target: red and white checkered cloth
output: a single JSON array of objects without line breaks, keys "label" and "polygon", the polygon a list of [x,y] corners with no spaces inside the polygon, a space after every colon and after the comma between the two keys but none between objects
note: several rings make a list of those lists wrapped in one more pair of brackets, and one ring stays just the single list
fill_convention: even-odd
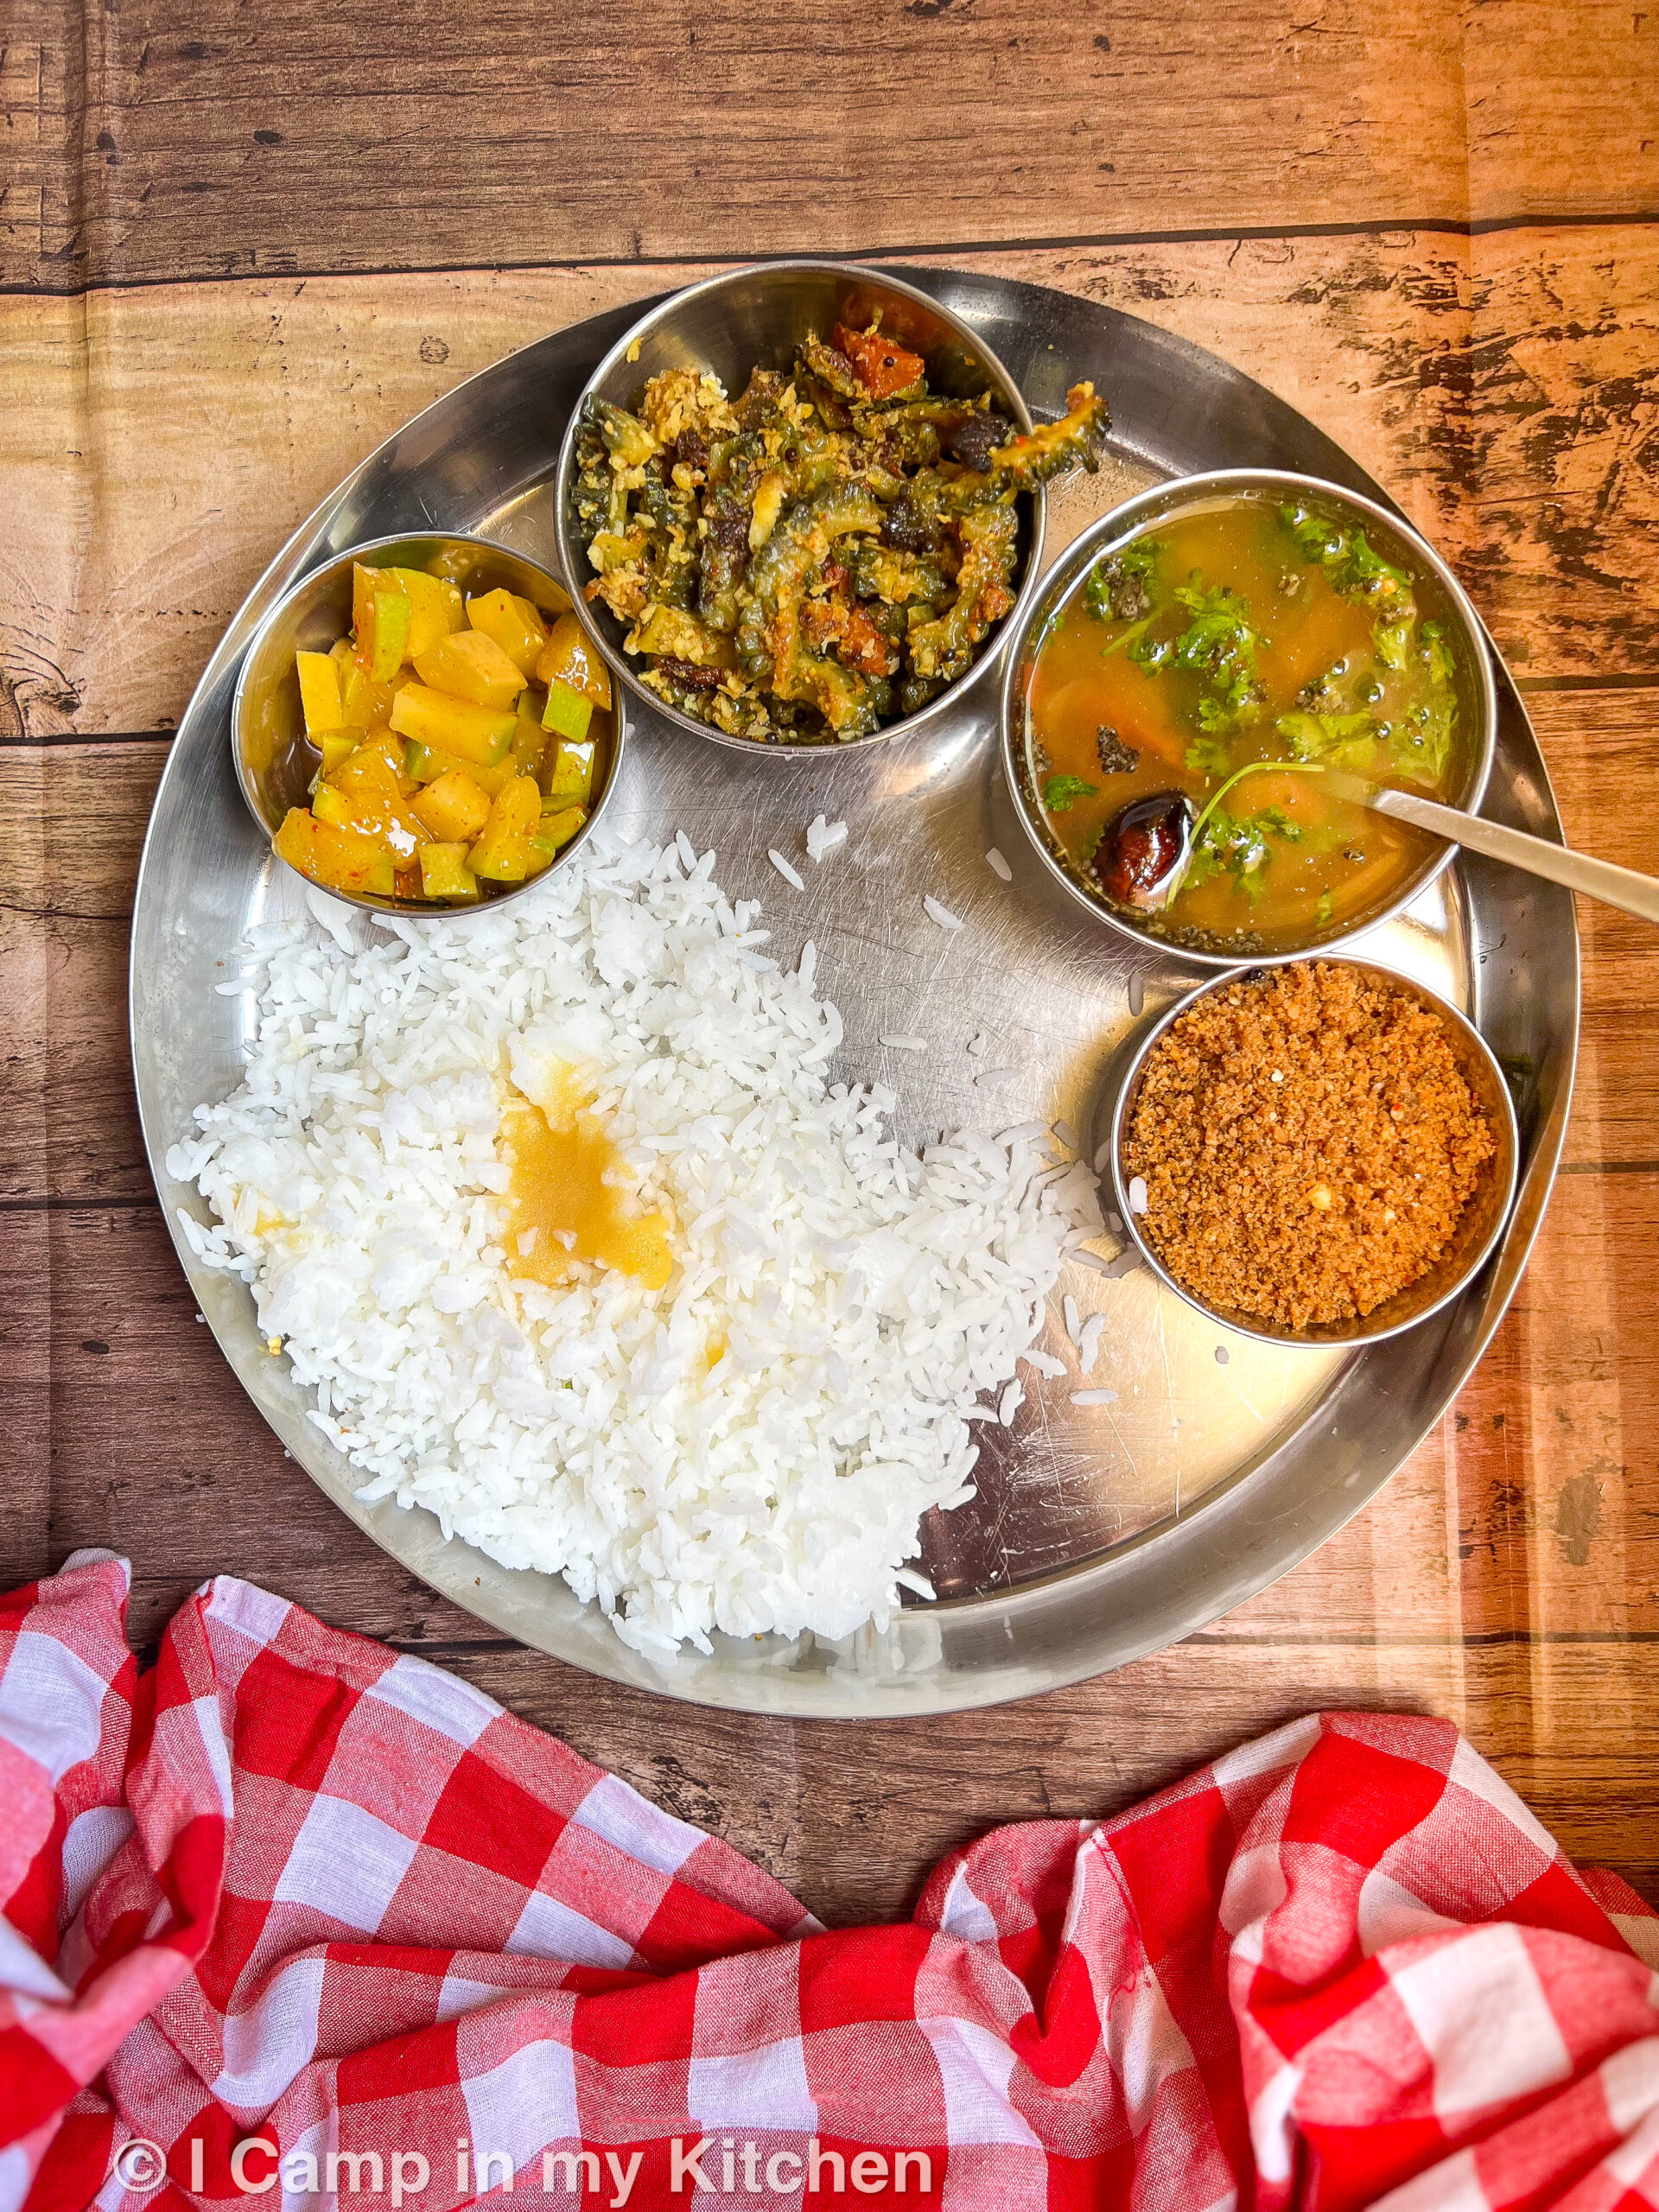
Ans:
[{"label": "red and white checkered cloth", "polygon": [[1357,1714],[1321,1714],[1279,1730],[1109,1823],[1040,1822],[996,1831],[937,1869],[909,1925],[826,1934],[772,1878],[456,1681],[231,1578],[211,1583],[172,1622],[154,1671],[140,1680],[124,1640],[125,1564],[95,1553],[0,1604],[0,2202],[43,2212],[207,2202],[446,2211],[483,2193],[553,2204],[791,2206],[895,2197],[953,2207],[1360,2208],[1408,2212],[1659,2206],[1659,1922],[1611,1877],[1576,1874],[1527,1809],[1446,1723]]}]

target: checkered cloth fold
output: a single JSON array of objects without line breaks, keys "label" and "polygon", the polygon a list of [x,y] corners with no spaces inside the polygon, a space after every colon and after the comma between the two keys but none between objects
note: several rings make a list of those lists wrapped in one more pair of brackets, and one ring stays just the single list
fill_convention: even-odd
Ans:
[{"label": "checkered cloth fold", "polygon": [[124,1640],[125,1563],[86,1553],[0,1609],[0,2208],[267,2203],[444,2211],[481,2193],[557,2205],[810,2204],[893,2198],[955,2207],[1384,2208],[1389,2212],[1659,2207],[1659,1922],[1613,1878],[1575,1872],[1525,1807],[1446,1723],[1323,1713],[1281,1728],[1105,1824],[1046,1821],[997,1830],[937,1868],[909,1924],[827,1934],[773,1879],[452,1678],[227,1577],[199,1592],[170,1624],[155,1670],[140,1679]]}]

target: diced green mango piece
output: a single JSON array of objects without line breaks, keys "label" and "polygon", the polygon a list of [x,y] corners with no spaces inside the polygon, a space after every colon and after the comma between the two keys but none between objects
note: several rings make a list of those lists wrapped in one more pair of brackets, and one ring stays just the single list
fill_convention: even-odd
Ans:
[{"label": "diced green mango piece", "polygon": [[509,747],[517,721],[512,709],[499,710],[440,693],[419,683],[410,682],[399,688],[391,703],[391,728],[400,735],[486,766],[498,762]]},{"label": "diced green mango piece", "polygon": [[552,803],[565,806],[585,804],[592,796],[595,747],[594,743],[562,740],[554,746],[543,775],[544,807]]},{"label": "diced green mango piece", "polygon": [[299,651],[296,657],[303,716],[308,736],[319,742],[324,733],[338,729],[343,721],[339,665],[329,654]]},{"label": "diced green mango piece", "polygon": [[562,738],[580,741],[586,739],[595,703],[561,678],[555,678],[549,685],[542,726]]},{"label": "diced green mango piece", "polygon": [[358,652],[371,682],[390,683],[402,665],[409,642],[413,610],[408,596],[391,584],[381,582],[371,593],[369,615],[358,629]]},{"label": "diced green mango piece", "polygon": [[555,854],[575,837],[588,818],[586,807],[579,805],[560,805],[544,808],[531,838],[533,844],[550,854]]},{"label": "diced green mango piece", "polygon": [[490,816],[481,836],[470,850],[469,864],[477,874],[504,881],[522,881],[530,872],[529,837],[538,823],[541,794],[533,779],[519,775],[503,786],[493,803]]},{"label": "diced green mango piece", "polygon": [[467,863],[467,847],[460,842],[434,842],[421,848],[420,859],[423,895],[435,899],[475,899],[479,894],[477,877]]},{"label": "diced green mango piece", "polygon": [[325,731],[321,736],[321,774],[326,777],[343,764],[365,740],[365,732],[354,728],[341,728]]},{"label": "diced green mango piece", "polygon": [[449,771],[459,771],[480,785],[493,800],[504,785],[520,772],[510,753],[496,763],[489,764],[464,760],[441,748],[410,741],[406,748],[407,773],[419,784],[430,785]]},{"label": "diced green mango piece", "polygon": [[276,853],[304,875],[327,887],[368,896],[391,898],[396,886],[393,858],[371,840],[348,830],[336,828],[318,821],[305,809],[291,809],[272,842]]}]

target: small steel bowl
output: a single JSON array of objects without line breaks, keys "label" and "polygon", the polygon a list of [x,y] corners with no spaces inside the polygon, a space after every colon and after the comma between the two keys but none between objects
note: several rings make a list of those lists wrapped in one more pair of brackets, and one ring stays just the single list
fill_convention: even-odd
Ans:
[{"label": "small steel bowl", "polygon": [[1182,997],[1153,1024],[1126,1067],[1113,1113],[1109,1139],[1116,1208],[1141,1257],[1166,1285],[1193,1309],[1234,1332],[1262,1343],[1321,1349],[1360,1347],[1388,1338],[1425,1320],[1447,1305],[1480,1273],[1498,1242],[1515,1197],[1520,1151],[1519,1135],[1511,1093],[1497,1060],[1475,1026],[1455,1006],[1408,977],[1372,963],[1346,957],[1341,963],[1414,1001],[1436,1016],[1479,1109],[1492,1131],[1497,1150],[1487,1162],[1444,1251],[1423,1275],[1363,1317],[1291,1330],[1205,1300],[1171,1274],[1142,1232],[1129,1201],[1130,1178],[1123,1154],[1150,1057],[1176,1022],[1199,1001],[1234,984],[1259,982],[1282,963],[1263,963],[1211,979]]},{"label": "small steel bowl", "polygon": [[1447,803],[1477,812],[1490,776],[1497,739],[1497,708],[1496,685],[1481,620],[1446,563],[1408,522],[1376,502],[1324,480],[1290,472],[1236,468],[1177,478],[1136,495],[1096,521],[1074,541],[1044,579],[1040,594],[1014,617],[1019,626],[1007,658],[1001,699],[1001,742],[1005,773],[1020,823],[1050,874],[1079,907],[1132,939],[1197,965],[1223,968],[1300,958],[1337,950],[1397,915],[1452,863],[1457,849],[1450,845],[1427,859],[1395,896],[1344,927],[1289,946],[1244,952],[1190,944],[1142,923],[1088,886],[1060,847],[1044,819],[1028,759],[1027,698],[1038,648],[1050,622],[1102,556],[1144,527],[1230,493],[1256,493],[1287,500],[1302,500],[1363,524],[1374,544],[1387,556],[1429,573],[1444,597],[1460,705],[1472,718],[1478,735],[1462,786]]},{"label": "small steel bowl", "polygon": [[597,365],[572,411],[561,448],[554,495],[561,560],[583,622],[618,677],[652,714],[691,735],[753,753],[819,759],[937,725],[1005,651],[1036,590],[1047,508],[1042,487],[1020,497],[1020,531],[1016,603],[981,648],[970,669],[918,710],[845,743],[776,744],[729,734],[680,711],[643,685],[622,645],[627,628],[601,603],[586,601],[580,588],[593,575],[575,510],[577,440],[588,402],[595,396],[632,410],[649,378],[669,369],[692,367],[715,374],[732,397],[740,397],[753,369],[789,370],[801,340],[827,334],[837,321],[864,328],[879,311],[883,331],[925,359],[929,387],[935,394],[975,397],[989,391],[1023,432],[1033,426],[1020,387],[986,343],[959,317],[915,288],[884,272],[845,263],[797,258],[753,265],[711,278],[676,293],[632,326]]},{"label": "small steel bowl", "polygon": [[[238,782],[249,809],[266,836],[274,836],[291,806],[304,806],[321,756],[306,736],[295,658],[296,651],[327,651],[351,628],[353,564],[423,568],[441,558],[443,575],[470,594],[502,587],[556,614],[569,607],[569,594],[550,571],[486,537],[436,532],[384,537],[355,546],[307,573],[269,613],[254,635],[239,670],[231,714],[231,743]],[[551,864],[556,869],[582,845],[617,785],[626,727],[619,697],[611,710],[595,709],[594,723],[604,741],[606,778],[590,804],[588,822]],[[474,906],[372,897],[330,889],[329,895],[365,910],[416,916],[454,915],[495,906],[545,880],[551,871],[486,894]]]}]

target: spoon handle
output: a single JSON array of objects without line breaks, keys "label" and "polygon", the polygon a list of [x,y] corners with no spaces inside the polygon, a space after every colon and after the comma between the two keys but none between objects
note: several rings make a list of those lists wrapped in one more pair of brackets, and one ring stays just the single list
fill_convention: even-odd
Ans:
[{"label": "spoon handle", "polygon": [[1374,810],[1418,826],[1463,847],[1516,867],[1647,920],[1659,924],[1659,879],[1555,844],[1517,830],[1397,790],[1378,788],[1365,802]]}]

